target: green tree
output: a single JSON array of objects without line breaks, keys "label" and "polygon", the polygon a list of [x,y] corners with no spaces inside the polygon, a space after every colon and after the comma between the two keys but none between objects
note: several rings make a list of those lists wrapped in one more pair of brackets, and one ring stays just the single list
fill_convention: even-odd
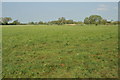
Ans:
[{"label": "green tree", "polygon": [[38,24],[45,24],[43,23],[45,22],[42,21],[38,22]]},{"label": "green tree", "polygon": [[90,21],[88,17],[87,16],[84,20],[85,25],[86,24],[90,24]]},{"label": "green tree", "polygon": [[0,25],[2,25],[2,18],[0,18]]},{"label": "green tree", "polygon": [[96,24],[96,25],[101,23],[102,17],[98,15],[91,15],[89,18],[90,24]]},{"label": "green tree", "polygon": [[113,21],[112,24],[114,25],[116,25],[120,22],[116,21]]},{"label": "green tree", "polygon": [[2,22],[1,20],[2,24],[8,25],[9,24],[7,23],[13,19],[10,17],[6,17],[2,18]]},{"label": "green tree", "polygon": [[59,18],[58,17],[58,22],[60,25],[65,24],[66,19],[63,17]]},{"label": "green tree", "polygon": [[28,24],[32,25],[36,23],[33,22],[29,22]]},{"label": "green tree", "polygon": [[100,23],[105,25],[107,22],[107,20],[103,19],[100,21],[102,22]]},{"label": "green tree", "polygon": [[15,25],[19,25],[21,23],[17,20],[15,20],[15,22],[14,20],[12,24]]},{"label": "green tree", "polygon": [[73,24],[75,22],[72,20],[65,20],[65,22],[64,20],[65,24]]}]

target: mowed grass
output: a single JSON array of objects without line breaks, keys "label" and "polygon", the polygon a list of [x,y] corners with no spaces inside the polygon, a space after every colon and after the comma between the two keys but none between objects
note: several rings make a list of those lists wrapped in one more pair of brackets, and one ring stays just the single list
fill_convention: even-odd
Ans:
[{"label": "mowed grass", "polygon": [[45,25],[22,25],[14,26],[16,25],[10,26],[4,26],[2,27],[3,33],[3,38],[2,36],[3,42],[3,52],[2,56],[3,60],[3,77],[6,78],[117,78],[118,76],[118,62],[117,58],[118,52],[118,27],[116,26],[93,26],[95,25],[79,26],[80,25],[72,26],[63,25],[61,26],[53,25],[49,26]]}]

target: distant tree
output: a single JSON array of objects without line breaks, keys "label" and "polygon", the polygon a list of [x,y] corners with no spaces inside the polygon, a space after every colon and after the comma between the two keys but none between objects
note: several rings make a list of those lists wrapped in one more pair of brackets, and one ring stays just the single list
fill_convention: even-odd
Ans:
[{"label": "distant tree", "polygon": [[74,21],[72,20],[66,20],[65,19],[64,24],[74,24]]},{"label": "distant tree", "polygon": [[57,18],[59,19],[54,21],[50,21],[47,23],[51,25],[54,24],[60,25],[65,24],[76,24],[76,22],[70,19],[71,20],[67,20],[63,17],[59,18]]},{"label": "distant tree", "polygon": [[76,22],[74,22],[74,24],[78,24],[83,25],[84,23],[80,21]]},{"label": "distant tree", "polygon": [[58,18],[58,21],[65,21],[66,20],[65,17],[60,17],[62,18]]},{"label": "distant tree", "polygon": [[17,20],[16,20],[11,23],[14,25],[19,25],[21,23]]},{"label": "distant tree", "polygon": [[45,24],[43,23],[45,22],[42,21],[38,22],[38,24]]},{"label": "distant tree", "polygon": [[98,15],[92,15],[89,17],[90,23],[91,24],[100,24],[102,19],[102,17]]},{"label": "distant tree", "polygon": [[79,24],[83,24],[83,22],[81,21],[76,22]]},{"label": "distant tree", "polygon": [[0,18],[2,19],[1,22],[2,24],[7,25],[9,24],[7,23],[13,19],[10,17],[3,17],[5,18]]},{"label": "distant tree", "polygon": [[28,24],[32,25],[36,23],[33,22],[29,22]]},{"label": "distant tree", "polygon": [[59,18],[58,17],[58,22],[61,26],[61,24],[65,24],[66,19],[63,17]]},{"label": "distant tree", "polygon": [[113,21],[112,24],[114,25],[116,25],[120,22],[116,21]]},{"label": "distant tree", "polygon": [[91,15],[90,17],[86,17],[84,20],[84,23],[87,24],[93,24],[97,25],[103,23],[105,24],[106,23],[106,19],[105,21],[101,16],[97,15]]},{"label": "distant tree", "polygon": [[103,19],[100,21],[102,22],[100,23],[105,25],[107,22],[107,20]]},{"label": "distant tree", "polygon": [[2,18],[0,18],[0,25],[2,25]]},{"label": "distant tree", "polygon": [[86,24],[90,24],[90,21],[88,17],[87,16],[84,20],[85,25]]}]

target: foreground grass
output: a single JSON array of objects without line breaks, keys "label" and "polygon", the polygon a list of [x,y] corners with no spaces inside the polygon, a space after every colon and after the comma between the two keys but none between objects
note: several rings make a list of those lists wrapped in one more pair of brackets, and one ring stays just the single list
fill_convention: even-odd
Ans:
[{"label": "foreground grass", "polygon": [[118,52],[117,49],[118,49],[117,42],[117,26],[26,26],[22,25],[20,26],[3,26],[3,77],[8,78],[114,78],[118,77],[117,70],[118,72],[117,57]]}]

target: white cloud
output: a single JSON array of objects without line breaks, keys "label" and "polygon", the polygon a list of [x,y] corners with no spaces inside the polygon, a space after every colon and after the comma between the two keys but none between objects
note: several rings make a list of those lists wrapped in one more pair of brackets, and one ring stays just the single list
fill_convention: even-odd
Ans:
[{"label": "white cloud", "polygon": [[99,11],[107,11],[108,9],[108,5],[101,4],[101,6],[100,4],[96,10]]}]

